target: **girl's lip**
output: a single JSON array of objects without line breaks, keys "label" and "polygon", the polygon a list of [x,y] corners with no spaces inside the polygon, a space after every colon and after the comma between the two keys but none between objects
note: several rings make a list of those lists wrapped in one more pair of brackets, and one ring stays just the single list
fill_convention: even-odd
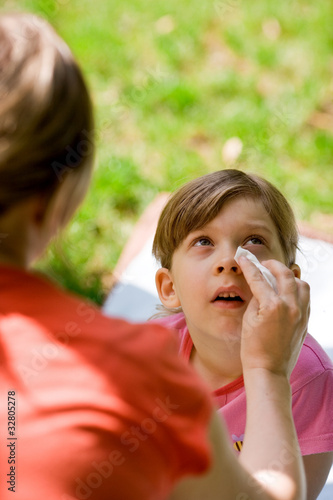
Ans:
[{"label": "girl's lip", "polygon": [[214,294],[211,302],[215,302],[219,295],[223,293],[233,293],[241,298],[243,302],[238,301],[240,302],[234,301],[236,302],[225,302],[225,304],[238,304],[238,308],[245,301],[244,296],[244,295],[241,289],[235,286],[231,285],[232,286],[228,286],[220,287]]},{"label": "girl's lip", "polygon": [[243,301],[231,301],[215,300],[212,304],[214,308],[216,308],[220,310],[237,310],[246,307],[245,302]]}]

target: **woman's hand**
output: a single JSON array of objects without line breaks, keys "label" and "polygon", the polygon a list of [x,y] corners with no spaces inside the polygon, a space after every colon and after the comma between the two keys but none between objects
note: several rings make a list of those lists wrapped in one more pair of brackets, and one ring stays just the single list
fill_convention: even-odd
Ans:
[{"label": "woman's hand", "polygon": [[278,292],[274,291],[254,264],[243,256],[239,261],[243,273],[251,289],[253,296],[244,315],[243,320],[241,343],[241,358],[244,371],[255,368],[265,369],[277,374],[282,374],[289,377],[295,365],[306,334],[310,308],[310,288],[308,284],[295,277],[293,272],[280,262],[274,260],[270,260],[263,263],[272,273],[277,281]]}]

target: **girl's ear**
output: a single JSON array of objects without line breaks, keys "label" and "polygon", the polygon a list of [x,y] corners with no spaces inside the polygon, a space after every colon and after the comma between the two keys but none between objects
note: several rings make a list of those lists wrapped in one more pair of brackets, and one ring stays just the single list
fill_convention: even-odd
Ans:
[{"label": "girl's ear", "polygon": [[300,279],[301,275],[301,271],[300,267],[296,264],[292,264],[290,267],[290,268],[293,272],[296,278]]},{"label": "girl's ear", "polygon": [[165,268],[160,268],[156,273],[155,277],[155,281],[158,294],[161,301],[163,305],[167,308],[176,308],[181,306],[181,305],[174,287],[173,279],[169,270]]}]

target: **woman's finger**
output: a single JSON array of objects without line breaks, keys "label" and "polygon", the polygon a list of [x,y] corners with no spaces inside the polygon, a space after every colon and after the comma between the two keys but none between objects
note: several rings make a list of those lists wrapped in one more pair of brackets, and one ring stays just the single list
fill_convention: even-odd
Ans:
[{"label": "woman's finger", "polygon": [[272,295],[276,295],[276,292],[264,277],[260,270],[250,260],[243,256],[239,258],[239,264],[246,280],[250,288],[253,295],[256,299],[260,301]]}]

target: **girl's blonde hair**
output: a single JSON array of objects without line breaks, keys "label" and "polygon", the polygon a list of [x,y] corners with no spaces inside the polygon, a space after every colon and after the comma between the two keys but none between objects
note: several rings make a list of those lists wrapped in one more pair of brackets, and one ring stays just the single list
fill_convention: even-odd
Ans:
[{"label": "girl's blonde hair", "polygon": [[285,263],[289,266],[295,263],[296,252],[298,243],[298,231],[294,214],[288,202],[278,189],[263,178],[234,169],[226,169],[206,175],[189,182],[183,186],[172,195],[162,212],[159,220],[153,244],[153,254],[164,268],[171,269],[173,254],[188,234],[206,225],[216,217],[226,202],[237,197],[250,197],[261,201],[276,227],[279,238],[285,257]]},{"label": "girl's blonde hair", "polygon": [[92,135],[93,127],[92,105],[82,74],[68,47],[47,22],[31,14],[5,14],[0,17],[0,216],[13,205],[38,193],[47,193],[51,196],[68,176],[73,178],[73,198],[64,200],[65,210],[70,212],[75,210],[71,205],[72,199],[77,199],[78,190],[82,190],[83,177],[90,176],[93,162],[94,148]]}]

